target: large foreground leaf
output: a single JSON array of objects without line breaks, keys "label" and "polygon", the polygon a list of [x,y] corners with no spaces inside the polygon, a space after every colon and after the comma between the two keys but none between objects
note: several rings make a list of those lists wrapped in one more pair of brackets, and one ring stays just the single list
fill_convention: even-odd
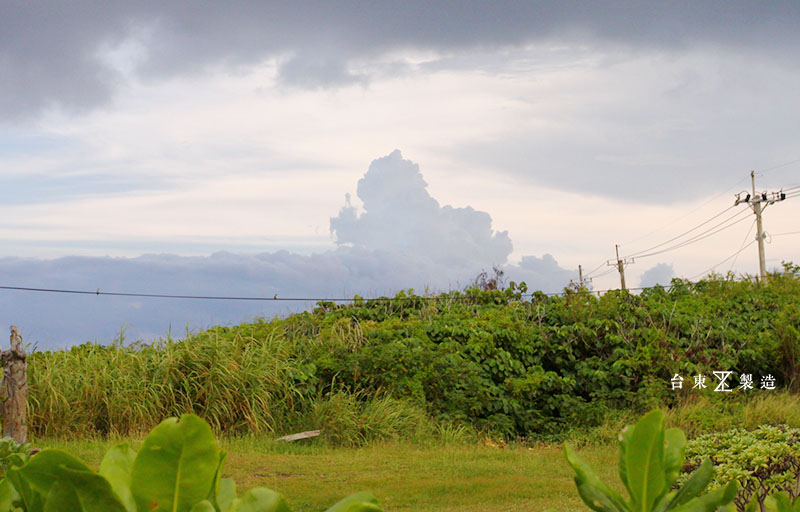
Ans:
[{"label": "large foreground leaf", "polygon": [[625,462],[627,481],[634,511],[647,512],[653,509],[654,504],[666,489],[666,477],[664,473],[664,412],[655,410],[647,414],[636,423],[629,437],[626,437],[625,455]]},{"label": "large foreground leaf", "polygon": [[136,507],[131,490],[131,474],[134,461],[137,453],[126,443],[122,443],[113,447],[107,451],[101,463],[99,474],[106,478],[124,506],[127,512],[137,512]]},{"label": "large foreground leaf", "polygon": [[131,491],[139,509],[151,512],[187,512],[196,504],[206,499],[211,492],[220,459],[219,450],[213,432],[207,423],[196,415],[187,414],[181,416],[180,420],[173,418],[165,420],[150,432],[133,463]]}]

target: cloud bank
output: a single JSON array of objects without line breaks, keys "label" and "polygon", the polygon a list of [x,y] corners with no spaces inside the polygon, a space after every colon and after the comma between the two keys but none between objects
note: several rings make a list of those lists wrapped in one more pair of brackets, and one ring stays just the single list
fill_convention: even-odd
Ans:
[{"label": "cloud bank", "polygon": [[[79,112],[107,104],[117,89],[134,80],[162,79],[222,68],[237,70],[275,59],[280,84],[312,88],[364,82],[368,77],[352,69],[360,64],[387,59],[388,54],[409,50],[451,53],[479,47],[497,49],[546,42],[554,44],[568,40],[583,46],[609,45],[637,49],[677,49],[698,45],[725,46],[776,54],[776,48],[797,48],[800,38],[796,28],[800,15],[800,4],[791,0],[768,3],[734,2],[532,2],[517,0],[482,2],[409,1],[400,3],[327,2],[271,2],[201,3],[188,1],[94,2],[77,0],[73,2],[3,2],[0,10],[0,111],[7,118],[29,117],[53,106]],[[402,68],[403,59],[389,60],[395,69]]]},{"label": "cloud bank", "polygon": [[[306,256],[285,251],[257,254],[215,253],[208,257],[187,257],[164,254],[145,255],[134,258],[104,258],[70,257],[47,260],[15,258],[0,259],[0,273],[6,286],[117,292],[193,295],[298,298],[350,298],[354,295],[368,296],[391,295],[402,289],[441,291],[463,288],[481,271],[504,265],[508,279],[527,282],[531,290],[560,291],[576,275],[559,267],[553,256],[525,256],[518,265],[506,265],[513,246],[507,232],[493,230],[490,214],[465,207],[442,206],[429,194],[418,166],[396,151],[373,162],[356,189],[363,211],[348,202],[329,223],[338,248]],[[238,301],[184,300],[0,291],[0,309],[4,323],[19,325],[28,342],[38,342],[41,347],[60,347],[91,340],[109,343],[124,324],[129,328],[128,337],[149,339],[171,333],[181,335],[187,326],[192,329],[239,322],[261,315],[269,317],[313,306],[314,301]]]},{"label": "cloud bank", "polygon": [[639,286],[643,288],[651,287],[659,285],[668,287],[671,281],[675,276],[673,265],[665,263],[659,263],[643,273],[641,277]]}]

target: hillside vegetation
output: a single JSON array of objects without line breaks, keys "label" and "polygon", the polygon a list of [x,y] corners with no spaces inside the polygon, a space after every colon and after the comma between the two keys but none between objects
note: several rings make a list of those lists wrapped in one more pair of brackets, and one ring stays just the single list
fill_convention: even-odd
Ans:
[{"label": "hillside vegetation", "polygon": [[[333,443],[356,444],[377,438],[458,434],[461,424],[499,436],[553,439],[595,426],[621,412],[640,412],[656,406],[672,406],[704,394],[691,388],[693,375],[704,373],[711,384],[705,395],[717,400],[712,370],[732,370],[731,387],[739,385],[738,373],[753,374],[756,389],[724,394],[729,402],[775,392],[758,389],[760,376],[774,375],[779,389],[796,390],[800,384],[800,281],[796,266],[787,265],[787,272],[771,277],[768,285],[716,276],[693,284],[676,279],[668,289],[654,288],[637,295],[611,291],[599,297],[583,290],[567,290],[563,296],[530,295],[514,284],[502,291],[475,288],[426,298],[409,291],[382,300],[356,300],[351,304],[319,303],[312,312],[203,331],[179,341],[169,339],[150,345],[137,344],[105,346],[89,343],[64,351],[38,352],[29,357],[30,427],[36,435],[129,435],[147,431],[167,417],[193,411],[206,419],[217,431],[228,434],[286,433],[322,428]],[[676,372],[685,378],[683,390],[671,390],[670,380]]]}]

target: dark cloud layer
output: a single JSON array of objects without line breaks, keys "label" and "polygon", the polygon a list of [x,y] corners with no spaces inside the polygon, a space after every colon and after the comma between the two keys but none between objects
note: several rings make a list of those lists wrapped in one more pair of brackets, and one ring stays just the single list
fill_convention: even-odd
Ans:
[{"label": "dark cloud layer", "polygon": [[142,1],[80,2],[2,2],[0,14],[0,111],[7,119],[31,116],[52,105],[76,111],[104,105],[124,78],[101,59],[101,53],[134,38],[142,45],[145,55],[136,68],[141,77],[157,78],[193,73],[211,68],[249,66],[271,57],[281,57],[280,81],[310,88],[366,80],[347,71],[349,61],[368,59],[394,50],[417,49],[452,51],[474,47],[491,48],[549,40],[571,41],[586,44],[614,43],[637,48],[678,48],[700,44],[729,45],[744,48],[763,48],[773,55],[789,47],[795,49],[800,41],[800,3],[791,0],[767,2],[635,2],[631,1],[579,2],[480,1],[336,2],[247,2]]},{"label": "dark cloud layer", "polygon": [[[358,185],[358,195],[363,203],[363,213],[348,205],[330,222],[340,247],[320,254],[301,255],[284,251],[251,255],[220,252],[207,257],[185,257],[161,254],[127,258],[68,257],[51,260],[12,258],[0,259],[0,282],[6,286],[136,293],[223,296],[315,298],[347,298],[357,294],[368,297],[394,294],[401,289],[414,288],[419,292],[460,289],[472,282],[479,272],[504,265],[513,247],[506,231],[494,232],[489,214],[471,209],[442,206],[429,195],[418,166],[395,152],[374,161]],[[129,336],[146,338],[182,334],[186,325],[193,329],[241,321],[261,315],[269,317],[313,306],[314,301],[236,301],[184,300],[45,293],[0,290],[0,322],[22,326],[29,342],[39,341],[42,347],[58,347],[94,339],[109,343],[124,324],[130,329]],[[509,280],[526,281],[533,290],[560,291],[575,275],[559,267],[550,254],[540,258],[525,256],[520,264],[505,266]]]}]

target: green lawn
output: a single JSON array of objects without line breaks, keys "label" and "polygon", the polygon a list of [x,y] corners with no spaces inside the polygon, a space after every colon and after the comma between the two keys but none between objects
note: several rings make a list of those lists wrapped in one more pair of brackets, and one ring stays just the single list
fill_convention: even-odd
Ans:
[{"label": "green lawn", "polygon": [[[404,443],[381,444],[355,449],[280,444],[250,439],[236,439],[221,442],[228,454],[225,466],[225,476],[233,477],[241,491],[254,486],[266,486],[284,494],[294,509],[300,511],[320,511],[351,492],[369,490],[375,494],[386,511],[447,511],[456,512],[542,511],[550,507],[561,511],[586,510],[577,495],[572,476],[560,446],[494,448],[480,445],[441,444],[428,447]],[[579,452],[607,482],[618,483],[616,446],[587,448]],[[40,447],[58,447],[69,451],[97,467],[104,451],[114,443],[110,441],[49,442],[45,440],[34,443]]]}]

